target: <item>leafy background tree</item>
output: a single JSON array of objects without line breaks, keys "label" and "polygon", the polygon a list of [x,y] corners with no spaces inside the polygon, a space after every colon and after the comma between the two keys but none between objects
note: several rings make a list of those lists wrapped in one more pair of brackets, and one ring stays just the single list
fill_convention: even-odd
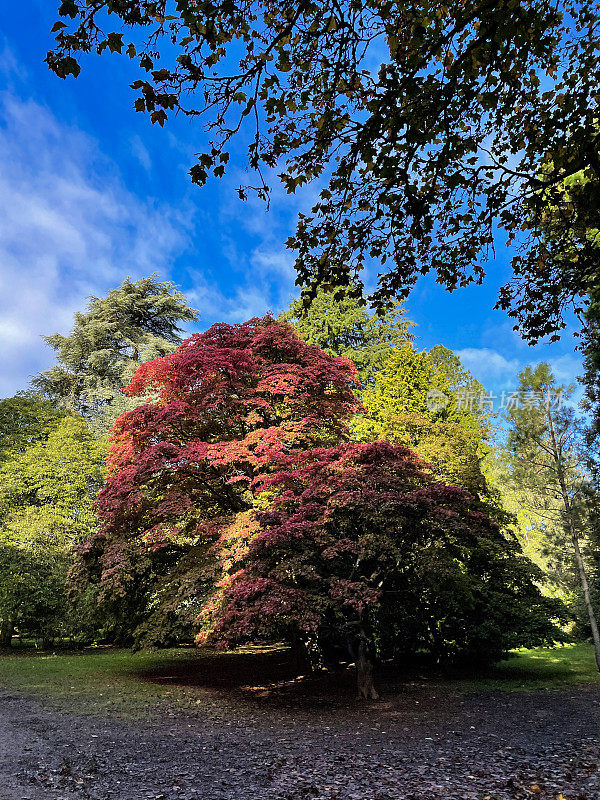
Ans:
[{"label": "leafy background tree", "polygon": [[329,355],[350,358],[355,365],[363,386],[369,386],[375,381],[375,377],[395,348],[402,346],[413,339],[412,328],[415,324],[406,319],[404,308],[397,304],[392,309],[381,315],[366,307],[357,299],[347,294],[337,295],[334,289],[326,290],[320,288],[308,306],[300,299],[293,301],[288,310],[280,315],[280,319],[291,322],[296,330],[307,343],[319,346]]},{"label": "leafy background tree", "polygon": [[182,323],[197,319],[197,312],[188,305],[184,297],[171,282],[159,282],[154,275],[134,282],[127,279],[117,289],[111,290],[104,298],[90,297],[86,313],[76,313],[74,327],[68,336],[57,334],[46,338],[46,343],[56,352],[58,364],[37,376],[32,383],[35,389],[61,407],[78,413],[96,423],[99,434],[106,433],[118,415],[129,407],[120,390],[128,383],[141,362],[173,351],[181,341]]},{"label": "leafy background tree", "polygon": [[[426,352],[417,352],[412,345],[408,344],[395,350],[377,374],[373,386],[365,391],[362,398],[365,413],[354,421],[353,434],[362,441],[381,439],[411,447],[424,458],[434,464],[443,478],[464,487],[477,494],[484,490],[485,482],[480,463],[485,453],[485,440],[489,432],[487,422],[479,411],[479,393],[471,411],[466,401],[466,389],[472,390],[476,383],[464,368],[456,369],[458,361],[449,351],[437,349],[433,357]],[[465,387],[461,395],[461,384]]]},{"label": "leafy background tree", "polygon": [[32,392],[23,392],[12,397],[0,399],[0,463],[21,453],[29,447],[45,439],[49,433],[59,422],[64,416],[64,412],[56,408],[52,402],[39,396]]},{"label": "leafy background tree", "polygon": [[[574,409],[568,405],[569,388],[558,384],[548,364],[540,364],[534,368],[528,367],[520,373],[520,403],[507,410],[508,427],[505,462],[509,468],[507,480],[517,494],[520,505],[535,523],[542,544],[541,552],[549,561],[549,567],[558,566],[557,573],[565,584],[575,587],[574,576],[578,584],[577,596],[582,599],[596,650],[596,658],[600,670],[600,645],[596,617],[597,613],[592,602],[585,552],[590,541],[590,504],[595,505],[596,500],[592,494],[583,426]],[[569,560],[575,574],[569,581]]]},{"label": "leafy background tree", "polygon": [[0,570],[1,576],[0,613],[3,646],[9,645],[16,626],[22,635],[40,636],[46,642],[69,631],[69,608],[65,588],[72,547],[88,538],[96,529],[97,521],[92,506],[104,481],[106,450],[105,443],[97,440],[80,417],[64,416],[46,436],[4,462],[0,471]]}]

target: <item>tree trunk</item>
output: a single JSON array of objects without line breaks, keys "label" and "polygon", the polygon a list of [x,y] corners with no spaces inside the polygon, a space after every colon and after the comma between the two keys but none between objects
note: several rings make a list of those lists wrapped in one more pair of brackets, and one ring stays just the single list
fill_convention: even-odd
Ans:
[{"label": "tree trunk", "polygon": [[0,624],[0,647],[5,648],[10,648],[15,628],[15,621],[8,619],[10,620],[3,620]]},{"label": "tree trunk", "polygon": [[574,549],[574,553],[585,604],[591,628],[597,669],[600,673],[600,635],[595,613],[591,599],[586,571],[579,543],[579,538],[575,521],[573,505],[568,491],[561,451],[558,449],[552,416],[548,408],[549,427],[551,435],[557,474],[561,492],[564,510],[564,516]]},{"label": "tree trunk", "polygon": [[373,663],[368,650],[368,645],[364,638],[361,637],[358,648],[358,657],[356,662],[358,698],[360,699],[375,700],[379,699],[379,695],[375,689],[373,679]]},{"label": "tree trunk", "polygon": [[598,671],[600,672],[600,634],[593,606],[591,600],[588,581],[584,563],[581,553],[578,537],[572,526],[572,538],[575,554],[575,558],[577,566],[585,604],[591,628],[595,654],[595,659]]},{"label": "tree trunk", "polygon": [[312,673],[313,669],[305,642],[298,636],[295,636],[292,640],[291,645],[291,654],[292,656],[294,669],[297,675],[308,673]]}]

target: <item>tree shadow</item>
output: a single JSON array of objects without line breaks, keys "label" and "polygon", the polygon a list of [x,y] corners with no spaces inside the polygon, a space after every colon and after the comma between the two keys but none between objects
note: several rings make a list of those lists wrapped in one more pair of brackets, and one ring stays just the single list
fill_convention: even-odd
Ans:
[{"label": "tree shadow", "polygon": [[[138,678],[161,686],[208,690],[221,695],[259,702],[261,706],[303,709],[334,709],[372,706],[382,708],[381,702],[358,700],[354,664],[342,664],[335,670],[320,669],[312,672],[300,669],[290,649],[280,646],[249,646],[235,651],[223,652],[206,648],[188,659],[164,663],[157,667],[135,672]],[[439,676],[421,674],[413,669],[399,670],[397,665],[384,664],[379,666],[376,678],[378,686],[383,692],[384,700],[393,698],[394,707],[406,706],[412,710],[420,704],[424,706],[437,703],[436,696],[431,694],[431,688]]]}]

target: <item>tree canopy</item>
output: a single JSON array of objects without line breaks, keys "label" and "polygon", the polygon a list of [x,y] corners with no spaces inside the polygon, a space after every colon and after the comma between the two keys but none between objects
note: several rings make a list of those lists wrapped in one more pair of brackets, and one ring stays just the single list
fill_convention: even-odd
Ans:
[{"label": "tree canopy", "polygon": [[121,389],[126,385],[141,362],[170,352],[181,342],[182,322],[197,319],[197,312],[188,305],[184,297],[171,282],[158,282],[154,275],[137,281],[125,279],[121,286],[112,290],[104,298],[90,297],[87,313],[76,312],[74,327],[68,336],[55,334],[46,338],[46,343],[56,352],[58,364],[34,378],[33,386],[60,406],[92,419],[99,417],[111,405],[104,428],[108,428],[123,409]]},{"label": "tree canopy", "polygon": [[[152,122],[163,126],[176,112],[204,121],[210,137],[189,173],[196,184],[225,173],[235,138],[241,136],[255,180],[238,190],[242,198],[252,188],[266,198],[273,170],[289,193],[312,181],[319,181],[319,195],[310,212],[299,217],[297,231],[287,244],[296,251],[299,276],[303,285],[346,285],[360,291],[359,270],[369,258],[392,263],[372,296],[376,306],[407,295],[419,275],[432,271],[448,290],[483,280],[497,230],[524,249],[512,259],[516,282],[504,288],[499,302],[522,323],[521,332],[534,338],[560,330],[562,306],[598,278],[596,261],[565,276],[540,243],[540,217],[564,181],[581,170],[600,178],[597,77],[600,57],[596,33],[600,11],[593,0],[504,0],[497,2],[400,3],[396,0],[327,3],[316,0],[288,3],[245,0],[199,4],[190,0],[60,1],[55,28],[56,44],[45,60],[59,77],[78,76],[85,53],[125,53],[140,66],[140,78],[132,83],[136,111],[148,113]],[[531,282],[536,270],[545,278]]]},{"label": "tree canopy", "polygon": [[72,547],[92,535],[98,526],[93,504],[104,482],[106,449],[105,444],[95,439],[82,419],[67,416],[21,453],[15,453],[3,463],[0,469],[0,616],[2,644],[9,644],[16,625],[21,634],[27,633],[49,639],[54,635],[75,629],[78,623],[68,619],[69,607],[65,589]]},{"label": "tree canopy", "polygon": [[310,344],[316,345],[332,356],[343,356],[351,359],[357,368],[363,387],[374,383],[376,375],[397,346],[402,346],[413,339],[411,329],[415,324],[406,319],[404,309],[398,305],[382,315],[368,309],[355,298],[345,295],[337,296],[335,290],[326,291],[319,287],[308,308],[300,298],[294,301],[279,318],[291,322],[302,338]]},{"label": "tree canopy", "polygon": [[[353,434],[362,441],[384,440],[413,448],[425,459],[434,465],[438,473],[444,480],[458,484],[476,494],[484,490],[485,482],[480,463],[484,450],[483,444],[489,432],[486,414],[479,409],[480,392],[473,389],[480,386],[447,348],[435,347],[432,354],[416,351],[410,343],[395,349],[376,376],[373,384],[361,395],[365,414],[356,417],[352,425]],[[469,390],[476,402],[470,404],[467,395]]]},{"label": "tree canopy", "polygon": [[[593,412],[592,436],[600,431],[600,231],[599,223],[600,207],[600,176],[590,169],[583,169],[557,184],[545,207],[540,210],[537,220],[540,232],[537,259],[524,273],[521,290],[518,296],[520,319],[528,329],[542,329],[549,313],[557,318],[571,295],[579,296],[578,311],[583,322],[580,348],[584,356],[584,374],[582,380],[586,388],[587,405]],[[561,289],[549,307],[542,308],[537,301],[543,296],[545,284],[559,280]]]},{"label": "tree canopy", "polygon": [[26,450],[37,443],[44,440],[65,415],[64,411],[58,410],[51,401],[33,393],[20,393],[12,397],[0,399],[0,463]]},{"label": "tree canopy", "polygon": [[597,497],[589,493],[589,475],[587,471],[587,457],[582,424],[572,407],[568,405],[569,389],[558,384],[548,364],[542,363],[533,368],[529,366],[519,374],[521,403],[507,410],[508,429],[507,446],[510,482],[517,488],[522,504],[542,530],[552,556],[565,574],[564,563],[570,559],[594,641],[597,665],[600,671],[600,636],[596,619],[597,613],[592,603],[588,570],[582,550],[590,532],[590,504],[594,514]]},{"label": "tree canopy", "polygon": [[[261,479],[261,489],[275,496],[268,509],[256,513],[258,529],[239,559],[239,536],[232,535],[224,551],[233,566],[201,617],[208,629],[201,637],[230,643],[262,638],[279,640],[299,635],[321,652],[342,651],[358,662],[364,649],[388,658],[426,652],[445,662],[463,658],[493,659],[514,645],[550,642],[559,634],[552,621],[560,615],[560,605],[541,596],[534,582],[539,572],[482,511],[473,497],[460,488],[435,481],[424,462],[408,448],[379,442],[364,444],[348,444],[281,457],[278,471]],[[362,695],[369,696],[370,684],[359,685]]]},{"label": "tree canopy", "polygon": [[205,585],[212,587],[215,565],[213,549],[222,529],[254,505],[250,484],[260,474],[270,471],[274,455],[334,443],[347,436],[347,421],[358,408],[353,389],[359,379],[350,360],[330,357],[319,348],[302,342],[289,324],[281,324],[268,317],[237,325],[216,324],[203,334],[194,334],[172,354],[141,364],[126,391],[131,396],[151,394],[152,401],[123,414],[113,427],[107,484],[97,502],[103,526],[81,549],[82,580],[98,580],[103,596],[126,621],[126,636],[161,642],[170,636],[182,608],[190,622]]}]

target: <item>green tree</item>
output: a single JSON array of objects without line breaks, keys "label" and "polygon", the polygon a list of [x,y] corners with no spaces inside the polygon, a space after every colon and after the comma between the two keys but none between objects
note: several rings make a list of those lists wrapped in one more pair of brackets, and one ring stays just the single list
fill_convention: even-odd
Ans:
[{"label": "green tree", "polygon": [[466,393],[460,394],[464,376],[468,387],[474,385],[472,376],[450,359],[451,352],[444,348],[436,350],[433,356],[426,352],[417,352],[411,344],[396,349],[375,377],[374,385],[365,391],[362,398],[365,414],[355,419],[353,426],[354,435],[362,441],[384,440],[409,446],[434,465],[440,476],[477,494],[485,490],[485,482],[480,463],[485,451],[484,441],[488,433],[487,423],[476,409],[471,411],[466,401]]},{"label": "green tree", "polygon": [[586,310],[582,339],[582,349],[584,356],[584,374],[582,380],[585,386],[586,394],[586,405],[593,415],[592,424],[590,428],[590,436],[594,438],[600,435],[600,290],[597,285],[589,289],[589,303]]},{"label": "green tree", "polygon": [[[309,214],[302,215],[289,245],[296,250],[300,280],[305,284],[351,285],[367,258],[394,264],[379,280],[375,302],[406,296],[420,274],[435,271],[439,282],[450,290],[483,279],[496,231],[521,240],[527,252],[513,261],[518,278],[522,273],[522,257],[534,268],[539,215],[558,184],[583,169],[600,178],[599,95],[597,89],[600,55],[596,31],[600,19],[597,4],[579,0],[500,0],[496,2],[450,0],[442,5],[427,0],[336,3],[308,0],[296,3],[269,3],[264,0],[232,0],[226,3],[156,0],[105,1],[61,0],[54,29],[56,44],[45,60],[59,77],[78,76],[83,54],[124,53],[139,65],[141,77],[130,85],[137,94],[134,108],[161,126],[176,113],[206,120],[211,135],[189,174],[197,185],[225,174],[235,136],[246,142],[252,187],[265,199],[269,193],[265,174],[277,174],[289,193],[316,179],[325,182]],[[535,309],[547,314],[543,330],[554,331],[561,322],[546,310],[563,291],[561,278],[541,283],[539,296],[532,296]],[[501,299],[515,313],[509,290]],[[576,272],[569,293],[577,292]],[[541,160],[549,168],[540,176]]]},{"label": "green tree", "polygon": [[586,470],[586,451],[582,426],[573,408],[566,404],[570,393],[568,388],[558,384],[548,364],[543,363],[534,368],[528,367],[519,374],[519,391],[521,403],[507,410],[508,431],[507,444],[511,481],[517,489],[524,507],[541,525],[550,543],[555,542],[558,560],[562,557],[560,553],[569,543],[577,572],[594,644],[597,664],[600,671],[600,638],[595,611],[592,602],[586,565],[581,544],[587,537],[586,525],[589,519],[589,510],[586,503],[589,480]]},{"label": "green tree", "polygon": [[65,544],[64,521],[60,516],[39,508],[27,508],[9,516],[0,527],[0,647],[10,647],[16,626],[20,633],[41,639],[46,647],[57,633],[66,632],[66,615],[68,604],[65,588],[70,559],[69,548]]},{"label": "green tree", "polygon": [[52,402],[31,392],[22,392],[12,397],[0,399],[0,464],[15,455],[21,453],[29,447],[46,438],[51,430],[56,426],[65,415],[63,411],[56,409]]},{"label": "green tree", "polygon": [[582,381],[586,388],[586,404],[593,413],[592,436],[600,433],[600,232],[599,224],[600,208],[600,177],[588,169],[577,173],[556,186],[554,194],[538,221],[541,233],[538,245],[537,266],[524,274],[519,298],[522,308],[522,318],[526,319],[527,311],[532,316],[531,307],[536,309],[539,321],[548,313],[532,304],[533,297],[539,294],[541,286],[550,279],[561,280],[562,292],[556,302],[564,305],[570,292],[578,295],[580,314],[583,322],[580,347],[584,356],[584,373]]},{"label": "green tree", "polygon": [[[551,340],[557,340],[561,329],[565,328],[564,309],[574,303],[576,311],[583,316],[583,350],[590,346],[594,349],[598,346],[589,326],[598,315],[594,308],[598,301],[600,231],[598,225],[598,216],[600,208],[600,173],[593,168],[578,169],[575,161],[575,170],[565,170],[562,179],[554,181],[552,186],[532,196],[528,204],[529,225],[533,233],[527,246],[514,260],[515,277],[511,284],[502,288],[500,300],[501,307],[511,309],[520,329],[525,332],[532,343],[548,333],[553,333]],[[541,183],[555,168],[555,159],[546,159],[540,171]],[[600,139],[596,124],[596,146]]]},{"label": "green tree", "polygon": [[65,584],[72,547],[91,535],[96,530],[96,516],[92,506],[105,478],[106,443],[95,439],[83,419],[67,416],[52,429],[45,440],[40,440],[23,452],[5,461],[0,471],[0,618],[2,645],[10,644],[15,627],[47,639],[65,622],[66,605]]},{"label": "green tree", "polygon": [[159,282],[153,275],[134,282],[128,279],[104,298],[90,297],[87,313],[76,313],[74,327],[68,336],[57,334],[46,338],[46,343],[56,352],[58,364],[33,379],[33,386],[60,406],[96,421],[99,429],[104,433],[119,414],[131,407],[120,391],[128,383],[141,362],[172,352],[181,341],[181,323],[197,319],[197,312],[187,305],[185,298],[170,282]]},{"label": "green tree", "polygon": [[462,364],[459,357],[449,349],[442,345],[434,345],[428,354],[435,369],[447,379],[451,391],[465,400],[463,405],[471,411],[479,414],[484,418],[490,418],[485,413],[485,407],[482,403],[482,398],[485,394],[485,390],[482,384]]},{"label": "green tree", "polygon": [[383,366],[395,348],[403,346],[412,340],[411,328],[414,324],[406,319],[404,309],[398,304],[391,310],[381,316],[366,307],[357,299],[346,294],[336,297],[335,291],[326,291],[320,287],[307,308],[301,299],[293,301],[288,310],[280,315],[280,319],[291,322],[304,341],[318,346],[330,355],[350,358],[354,362],[364,387],[373,384],[377,373]]},{"label": "green tree", "polygon": [[[512,476],[511,455],[502,444],[501,438],[494,447],[490,447],[483,463],[483,469],[487,483],[491,491],[497,494],[499,503],[509,516],[510,527],[519,542],[524,554],[540,568],[541,576],[538,582],[546,596],[560,600],[568,610],[568,627],[569,635],[581,637],[589,634],[588,614],[583,600],[577,566],[574,559],[572,543],[565,533],[562,521],[539,513],[532,507],[531,494],[525,487],[516,483]],[[585,519],[585,535],[581,540],[581,548],[585,563],[594,608],[600,600],[597,567],[600,550],[600,539],[596,533],[598,529],[593,511],[595,502],[587,488],[585,506],[579,509]]]}]

